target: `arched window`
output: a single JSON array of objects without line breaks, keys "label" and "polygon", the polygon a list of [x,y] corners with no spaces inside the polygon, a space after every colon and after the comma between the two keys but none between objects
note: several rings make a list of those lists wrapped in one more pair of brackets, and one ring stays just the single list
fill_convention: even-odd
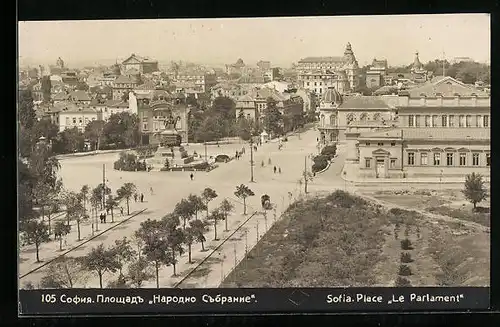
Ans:
[{"label": "arched window", "polygon": [[362,113],[360,116],[360,120],[362,121],[366,121],[367,119],[367,113]]},{"label": "arched window", "polygon": [[354,120],[354,115],[351,113],[349,113],[346,117],[346,119],[347,125],[351,124]]},{"label": "arched window", "polygon": [[375,113],[373,116],[373,120],[375,121],[379,121],[381,116],[380,113]]},{"label": "arched window", "polygon": [[324,126],[325,124],[325,116],[322,114],[320,118],[321,126]]},{"label": "arched window", "polygon": [[330,125],[336,125],[336,116],[337,115],[334,114],[330,115]]}]

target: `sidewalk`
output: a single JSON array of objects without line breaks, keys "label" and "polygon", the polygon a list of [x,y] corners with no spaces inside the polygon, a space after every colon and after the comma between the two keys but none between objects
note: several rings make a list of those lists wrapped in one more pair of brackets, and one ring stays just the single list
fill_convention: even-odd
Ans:
[{"label": "sidewalk", "polygon": [[[357,177],[358,173],[357,165],[346,163],[342,169],[341,178],[345,181],[357,184],[425,184],[463,184],[465,180],[465,176],[461,177],[449,177],[443,176],[442,178],[438,177],[400,178],[361,178]],[[489,186],[490,180],[490,176],[483,176],[486,185]]]}]

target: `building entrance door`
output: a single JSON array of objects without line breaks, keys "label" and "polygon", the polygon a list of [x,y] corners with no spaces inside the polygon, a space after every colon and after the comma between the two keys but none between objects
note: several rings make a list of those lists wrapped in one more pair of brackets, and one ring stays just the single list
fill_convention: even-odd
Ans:
[{"label": "building entrance door", "polygon": [[385,175],[385,160],[383,159],[377,159],[376,166],[376,176],[377,178],[384,177]]}]

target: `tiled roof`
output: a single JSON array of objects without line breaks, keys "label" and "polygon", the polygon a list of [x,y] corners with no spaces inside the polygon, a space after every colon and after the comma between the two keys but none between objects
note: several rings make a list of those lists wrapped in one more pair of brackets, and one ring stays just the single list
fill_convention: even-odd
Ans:
[{"label": "tiled roof", "polygon": [[154,90],[156,88],[156,84],[153,82],[149,81],[136,87],[136,89],[141,90]]},{"label": "tiled roof", "polygon": [[380,97],[376,96],[351,96],[347,97],[344,97],[342,105],[339,106],[339,108],[346,109],[389,109],[389,107]]},{"label": "tiled roof", "polygon": [[136,84],[135,80],[134,82],[130,77],[123,75],[119,75],[114,81],[115,84]]},{"label": "tiled roof", "polygon": [[84,91],[80,90],[77,90],[70,93],[69,96],[76,101],[90,101],[91,99],[88,93]]},{"label": "tiled roof", "polygon": [[320,62],[324,63],[333,62],[343,62],[344,60],[344,58],[340,56],[336,56],[334,57],[307,57],[300,60],[299,59],[299,63],[313,63]]},{"label": "tiled roof", "polygon": [[56,103],[54,104],[50,111],[53,112],[94,112],[96,111],[87,106],[79,106],[74,103],[65,101],[66,102],[62,102]]},{"label": "tiled roof", "polygon": [[61,101],[68,100],[70,95],[64,92],[60,92],[53,95],[52,96],[52,100],[57,101]]},{"label": "tiled roof", "polygon": [[239,101],[254,101],[254,99],[248,94],[246,94],[241,96],[236,100]]},{"label": "tiled roof", "polygon": [[123,61],[123,64],[127,64],[127,60],[128,61],[132,59],[135,59],[141,63],[155,63],[158,61],[148,58],[149,57],[144,57],[133,54],[130,57]]},{"label": "tiled roof", "polygon": [[438,80],[434,82],[428,82],[421,86],[410,89],[408,92],[411,97],[419,97],[423,95],[431,97],[441,94],[444,97],[453,97],[457,94],[461,96],[470,96],[474,94],[478,96],[487,96],[487,94],[471,86],[468,86],[456,80],[451,77],[447,76]]},{"label": "tiled roof", "polygon": [[112,92],[112,88],[108,86],[104,86],[100,85],[99,86],[91,87],[90,90],[91,93],[103,94],[104,93],[110,93]]}]

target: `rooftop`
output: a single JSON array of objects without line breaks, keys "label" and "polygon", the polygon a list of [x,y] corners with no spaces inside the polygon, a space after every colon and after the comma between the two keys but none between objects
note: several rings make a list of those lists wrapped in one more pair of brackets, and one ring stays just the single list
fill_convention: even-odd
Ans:
[{"label": "rooftop", "polygon": [[380,138],[400,138],[403,134],[403,139],[408,140],[460,140],[467,142],[468,139],[473,140],[490,140],[490,128],[434,128],[430,127],[428,128],[392,128],[373,132],[365,133],[360,136],[361,139]]},{"label": "rooftop", "polygon": [[436,78],[425,84],[424,85],[413,88],[406,91],[411,97],[418,97],[425,96],[432,97],[440,95],[444,97],[453,97],[457,95],[462,96],[470,96],[474,95],[481,96],[488,96],[486,93],[472,86],[466,85],[449,76],[445,76],[447,77]]},{"label": "rooftop", "polygon": [[299,60],[299,63],[318,63],[316,62],[325,63],[333,62],[337,63],[342,62],[344,61],[344,57],[340,56],[334,56],[336,57],[330,56],[328,57],[309,57],[303,58]]},{"label": "rooftop", "polygon": [[69,94],[70,98],[71,98],[76,101],[90,101],[91,99],[91,98],[87,92],[81,90],[77,90],[75,91],[74,91]]},{"label": "rooftop", "polygon": [[382,98],[378,96],[350,96],[348,97],[344,97],[342,105],[338,108],[347,109],[388,109],[390,108]]}]

